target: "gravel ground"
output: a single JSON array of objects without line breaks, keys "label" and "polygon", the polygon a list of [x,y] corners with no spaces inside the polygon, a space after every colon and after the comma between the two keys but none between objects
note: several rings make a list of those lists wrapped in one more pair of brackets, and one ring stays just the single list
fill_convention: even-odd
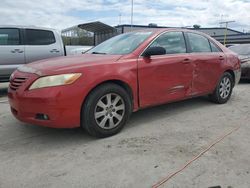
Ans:
[{"label": "gravel ground", "polygon": [[[240,129],[234,132],[212,148],[184,170],[160,187],[183,188],[206,188],[216,186],[223,188],[250,188],[250,182],[250,83],[242,83],[237,85],[230,101],[224,105],[218,105],[211,103],[204,97],[184,101],[147,109],[134,113],[129,123],[120,134],[104,139],[98,139],[88,136],[82,129],[53,129],[24,124],[18,121],[11,115],[8,103],[0,103],[0,188],[23,187],[27,188],[32,187],[80,187],[95,188],[99,187],[112,188],[143,188],[150,187],[168,175],[174,172],[203,150],[212,142],[225,133],[240,125]],[[0,101],[6,100],[6,84],[0,84]]]}]

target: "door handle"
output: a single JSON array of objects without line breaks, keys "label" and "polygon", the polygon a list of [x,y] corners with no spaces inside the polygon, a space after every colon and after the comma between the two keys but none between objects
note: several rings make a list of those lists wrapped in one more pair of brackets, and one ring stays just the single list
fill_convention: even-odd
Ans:
[{"label": "door handle", "polygon": [[24,51],[20,49],[15,49],[10,51],[12,52],[10,53],[23,53]]},{"label": "door handle", "polygon": [[188,58],[184,59],[182,62],[185,64],[191,63],[191,60]]},{"label": "door handle", "polygon": [[219,60],[224,60],[225,59],[224,56],[219,56]]},{"label": "door handle", "polygon": [[59,53],[60,51],[56,49],[53,49],[49,52],[54,53]]}]

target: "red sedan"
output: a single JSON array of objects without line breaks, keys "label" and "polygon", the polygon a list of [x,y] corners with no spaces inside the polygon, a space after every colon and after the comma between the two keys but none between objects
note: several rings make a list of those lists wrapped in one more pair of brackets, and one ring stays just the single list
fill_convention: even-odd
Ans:
[{"label": "red sedan", "polygon": [[99,137],[105,137],[113,135],[119,132],[129,119],[131,112],[147,107],[204,95],[209,95],[212,101],[221,104],[226,103],[230,98],[234,85],[238,83],[240,76],[240,62],[235,54],[216,41],[205,34],[193,31],[177,29],[161,29],[159,30],[148,30],[131,32],[113,37],[80,56],[62,57],[39,61],[21,67],[12,74],[8,91],[9,101],[13,115],[21,121],[38,125],[59,128],[83,127],[89,134]]}]

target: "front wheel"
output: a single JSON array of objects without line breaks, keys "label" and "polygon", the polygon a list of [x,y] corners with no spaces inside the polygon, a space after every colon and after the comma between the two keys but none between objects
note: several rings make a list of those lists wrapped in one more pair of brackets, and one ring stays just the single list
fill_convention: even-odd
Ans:
[{"label": "front wheel", "polygon": [[233,87],[233,78],[231,74],[227,72],[225,72],[221,78],[214,91],[213,94],[209,95],[210,99],[214,102],[219,104],[223,104],[227,102],[230,98],[232,93]]},{"label": "front wheel", "polygon": [[85,102],[82,109],[82,118],[81,122],[82,126],[90,135],[98,137],[107,137],[118,133],[123,127],[128,120],[132,109],[131,98],[128,94],[127,91],[118,85],[110,83],[108,83],[100,86],[95,89],[90,93]]}]

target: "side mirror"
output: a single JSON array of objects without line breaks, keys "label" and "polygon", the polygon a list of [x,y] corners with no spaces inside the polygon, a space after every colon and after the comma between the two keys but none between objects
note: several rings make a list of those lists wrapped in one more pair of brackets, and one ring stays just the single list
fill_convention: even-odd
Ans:
[{"label": "side mirror", "polygon": [[161,47],[149,47],[143,54],[144,57],[149,57],[153,55],[162,55],[166,54],[166,52],[165,48]]}]

